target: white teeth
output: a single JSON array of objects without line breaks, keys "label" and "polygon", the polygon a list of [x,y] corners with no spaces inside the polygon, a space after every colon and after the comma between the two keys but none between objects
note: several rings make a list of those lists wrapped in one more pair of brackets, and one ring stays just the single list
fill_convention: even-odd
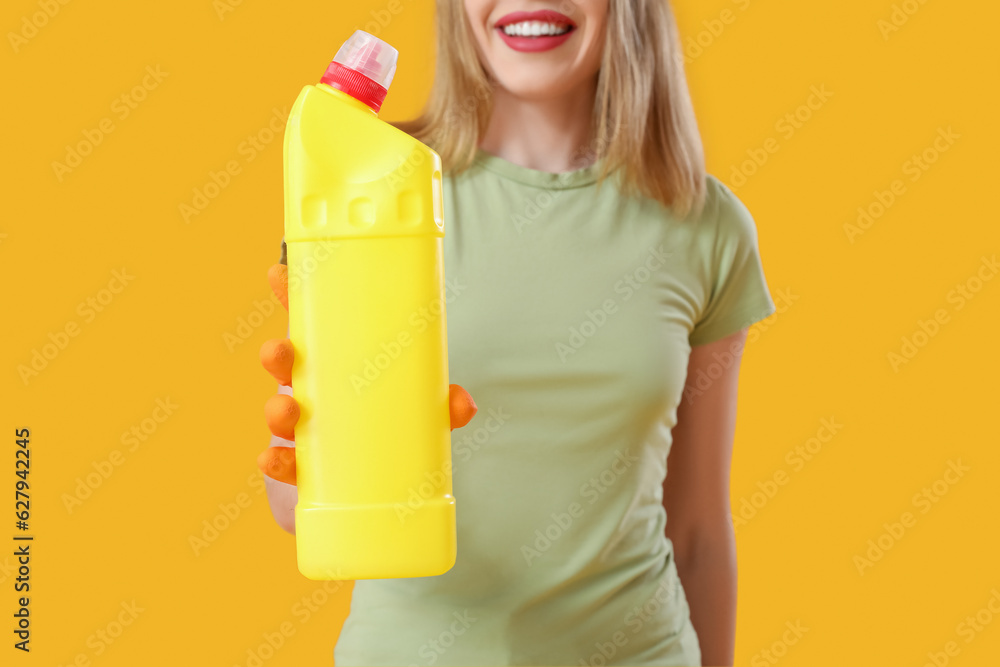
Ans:
[{"label": "white teeth", "polygon": [[502,29],[506,35],[517,36],[535,37],[545,35],[558,35],[566,32],[570,29],[568,25],[533,21],[527,21],[506,25]]}]

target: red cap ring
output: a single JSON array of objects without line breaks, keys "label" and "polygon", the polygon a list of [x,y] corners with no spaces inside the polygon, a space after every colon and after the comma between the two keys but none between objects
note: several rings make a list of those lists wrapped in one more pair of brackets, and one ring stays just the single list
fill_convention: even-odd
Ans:
[{"label": "red cap ring", "polygon": [[377,113],[381,106],[387,94],[388,90],[370,78],[359,72],[332,60],[320,81],[346,93],[366,104]]}]

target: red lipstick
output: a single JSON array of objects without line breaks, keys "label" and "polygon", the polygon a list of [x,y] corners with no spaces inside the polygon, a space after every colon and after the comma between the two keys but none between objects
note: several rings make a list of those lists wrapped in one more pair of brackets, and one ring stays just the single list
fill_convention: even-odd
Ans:
[{"label": "red lipstick", "polygon": [[[549,50],[557,47],[566,41],[572,34],[576,28],[576,24],[567,15],[551,10],[541,10],[539,11],[525,12],[521,11],[508,14],[497,20],[494,25],[496,30],[507,45],[514,50],[524,52],[537,52]],[[504,32],[503,27],[525,21],[535,21],[545,23],[551,23],[567,26],[568,30],[562,34],[554,35],[525,36],[509,35]]]}]

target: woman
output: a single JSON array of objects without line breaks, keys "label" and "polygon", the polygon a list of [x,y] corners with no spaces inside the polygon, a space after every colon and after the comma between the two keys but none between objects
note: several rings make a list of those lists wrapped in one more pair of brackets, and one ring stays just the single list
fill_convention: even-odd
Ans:
[{"label": "woman", "polygon": [[[761,266],[754,220],[735,194],[705,171],[702,148],[686,86],[677,31],[667,0],[438,0],[438,65],[433,90],[422,117],[397,126],[438,150],[445,166],[445,268],[456,293],[447,305],[450,373],[474,396],[479,412],[452,440],[459,551],[456,566],[440,577],[356,581],[350,612],[335,651],[336,664],[563,665],[666,665],[733,664],[736,568],[729,486],[738,368],[747,326],[775,312]],[[259,457],[269,478],[293,480],[293,450],[273,447]],[[295,487],[268,479],[269,494],[276,517],[289,532]],[[272,432],[290,437],[296,412],[277,409],[269,420]],[[474,408],[465,393],[454,387],[453,427],[463,424]],[[287,394],[273,400],[295,408]]]}]

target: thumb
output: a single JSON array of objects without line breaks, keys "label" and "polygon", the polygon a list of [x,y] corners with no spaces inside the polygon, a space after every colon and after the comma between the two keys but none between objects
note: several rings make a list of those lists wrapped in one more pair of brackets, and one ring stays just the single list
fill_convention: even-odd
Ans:
[{"label": "thumb", "polygon": [[462,387],[457,384],[449,384],[449,399],[451,430],[465,426],[479,410],[470,394]]}]

